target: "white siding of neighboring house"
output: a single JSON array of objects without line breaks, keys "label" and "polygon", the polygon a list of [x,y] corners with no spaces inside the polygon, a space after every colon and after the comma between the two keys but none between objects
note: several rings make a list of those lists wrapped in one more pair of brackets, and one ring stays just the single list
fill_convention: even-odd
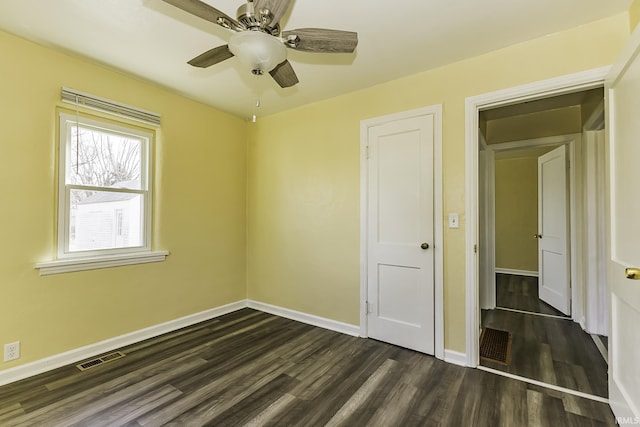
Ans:
[{"label": "white siding of neighboring house", "polygon": [[[141,245],[141,216],[140,197],[135,196],[127,200],[108,201],[92,203],[78,204],[75,213],[75,239],[70,240],[70,250],[89,250],[119,247],[129,247]],[[118,228],[118,212],[121,212],[122,224]]]}]

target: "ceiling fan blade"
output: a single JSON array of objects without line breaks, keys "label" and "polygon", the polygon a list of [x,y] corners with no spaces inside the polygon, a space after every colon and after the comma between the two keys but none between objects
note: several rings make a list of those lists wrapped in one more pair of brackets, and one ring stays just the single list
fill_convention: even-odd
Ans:
[{"label": "ceiling fan blade", "polygon": [[358,36],[356,32],[337,30],[313,28],[304,28],[288,31],[283,31],[282,36],[286,45],[292,49],[309,52],[344,53],[352,53],[355,49],[358,43]]},{"label": "ceiling fan blade", "polygon": [[165,2],[196,16],[224,27],[230,29],[238,31],[244,29],[244,26],[229,16],[217,9],[199,0],[162,0]]},{"label": "ceiling fan blade", "polygon": [[260,10],[265,9],[269,9],[273,17],[269,25],[271,27],[275,27],[275,26],[285,14],[289,8],[292,0],[254,0],[254,4],[255,10],[259,12]]},{"label": "ceiling fan blade", "polygon": [[196,67],[205,68],[221,62],[234,56],[234,54],[228,49],[228,45],[224,45],[212,49],[194,58],[187,63]]},{"label": "ceiling fan blade", "polygon": [[291,87],[295,85],[299,82],[298,78],[289,61],[285,59],[285,61],[275,67],[270,73],[274,80],[283,88]]}]

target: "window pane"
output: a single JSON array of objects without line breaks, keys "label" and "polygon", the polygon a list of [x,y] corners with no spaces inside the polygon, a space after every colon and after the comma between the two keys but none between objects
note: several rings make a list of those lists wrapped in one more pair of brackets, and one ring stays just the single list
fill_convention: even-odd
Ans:
[{"label": "window pane", "polygon": [[71,190],[70,201],[69,252],[103,249],[109,249],[135,247],[143,246],[142,238],[143,234],[142,208],[143,198],[140,194],[118,192]]},{"label": "window pane", "polygon": [[86,126],[72,124],[69,145],[69,170],[67,174],[67,184],[84,185],[102,187],[137,189],[141,189],[141,166],[142,140],[128,135],[114,133]]}]

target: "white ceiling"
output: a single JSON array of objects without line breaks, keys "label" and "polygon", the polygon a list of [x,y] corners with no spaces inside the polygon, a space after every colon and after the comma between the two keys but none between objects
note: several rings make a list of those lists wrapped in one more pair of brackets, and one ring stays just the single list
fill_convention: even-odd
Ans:
[{"label": "white ceiling", "polygon": [[[0,0],[0,29],[46,45],[69,51],[170,88],[189,97],[242,117],[251,116],[257,93],[261,93],[261,116],[378,84],[530,39],[624,12],[633,0],[301,0],[293,0],[291,9],[281,22],[283,29],[314,27],[356,31],[359,35],[359,44],[355,54],[324,54],[289,51],[289,58],[301,82],[296,86],[283,90],[268,76],[254,77],[233,58],[206,69],[192,68],[186,62],[210,48],[227,43],[230,31],[188,14],[160,0]],[[242,0],[202,0],[233,17]]]}]

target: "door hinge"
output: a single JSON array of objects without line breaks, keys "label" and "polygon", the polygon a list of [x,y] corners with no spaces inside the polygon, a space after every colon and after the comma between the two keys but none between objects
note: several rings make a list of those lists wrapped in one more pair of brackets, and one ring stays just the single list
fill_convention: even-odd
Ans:
[{"label": "door hinge", "polygon": [[478,253],[478,249],[477,244],[474,244],[473,250],[475,254],[476,253],[477,254]]},{"label": "door hinge", "polygon": [[371,153],[370,146],[366,146],[365,149],[365,155],[367,159],[369,159],[371,155]]},{"label": "door hinge", "polygon": [[371,305],[368,300],[367,302],[366,300],[365,305],[366,314],[370,314],[372,312],[371,309]]}]

